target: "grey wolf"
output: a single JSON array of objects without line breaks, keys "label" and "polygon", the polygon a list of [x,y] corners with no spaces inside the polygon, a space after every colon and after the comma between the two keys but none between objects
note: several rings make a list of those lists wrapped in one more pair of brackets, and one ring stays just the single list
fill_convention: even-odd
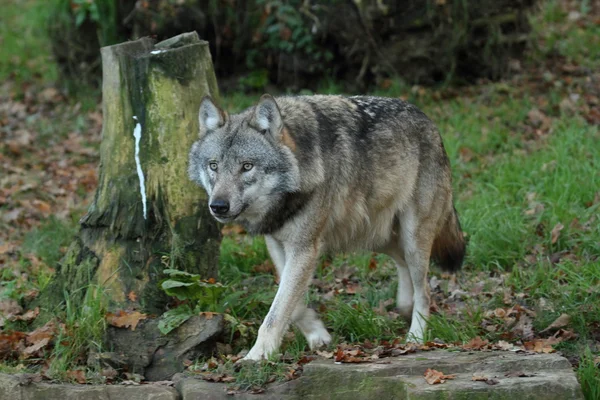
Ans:
[{"label": "grey wolf", "polygon": [[256,342],[245,358],[251,360],[265,358],[277,351],[290,324],[294,323],[305,336],[312,349],[328,344],[332,339],[315,311],[307,307],[303,301],[319,257],[324,252],[332,253],[364,249],[387,254],[396,262],[399,282],[396,301],[400,314],[411,320],[407,340],[423,342],[430,305],[427,275],[431,259],[445,270],[454,271],[460,268],[465,254],[465,243],[453,202],[450,165],[439,131],[429,118],[415,106],[398,99],[360,96],[350,97],[320,95],[276,98],[265,94],[254,107],[230,116],[206,96],[199,108],[199,140],[194,143],[189,154],[189,178],[207,190],[209,210],[218,221],[240,223],[249,233],[265,235],[267,247],[280,278],[278,290],[268,313],[259,329]]}]

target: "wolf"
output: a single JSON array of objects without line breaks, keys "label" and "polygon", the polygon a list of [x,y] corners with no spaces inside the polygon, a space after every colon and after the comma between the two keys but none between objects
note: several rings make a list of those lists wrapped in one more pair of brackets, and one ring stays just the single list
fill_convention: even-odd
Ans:
[{"label": "wolf", "polygon": [[206,189],[211,214],[221,223],[239,223],[251,234],[264,235],[267,247],[280,279],[278,290],[269,311],[259,329],[257,340],[244,359],[251,360],[266,358],[278,350],[284,334],[293,322],[303,334],[312,350],[328,344],[332,338],[316,313],[305,305],[303,300],[321,254],[365,250],[387,254],[395,261],[399,281],[396,302],[400,314],[411,321],[407,341],[423,342],[429,312],[430,300],[427,276],[431,259],[446,271],[456,271],[461,267],[466,247],[452,195],[450,163],[438,130],[432,121],[415,106],[399,99],[367,96],[318,95],[273,97],[267,93],[252,107],[230,116],[209,97],[203,98],[199,110],[199,137],[189,152],[189,178]]}]

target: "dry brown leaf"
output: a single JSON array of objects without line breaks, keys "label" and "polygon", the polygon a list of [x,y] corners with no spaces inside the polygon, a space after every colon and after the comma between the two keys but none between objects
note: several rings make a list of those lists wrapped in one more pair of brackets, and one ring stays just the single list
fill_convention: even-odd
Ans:
[{"label": "dry brown leaf", "polygon": [[67,378],[68,378],[75,381],[80,384],[85,384],[87,381],[85,376],[85,372],[82,370],[70,370],[68,371],[67,372]]},{"label": "dry brown leaf", "polygon": [[563,313],[553,322],[546,328],[539,333],[543,333],[550,330],[555,329],[561,328],[567,326],[570,322],[571,317],[567,314]]},{"label": "dry brown leaf", "polygon": [[208,312],[200,312],[199,314],[200,316],[204,316],[206,320],[211,320],[214,316],[216,313],[206,311]]},{"label": "dry brown leaf", "polygon": [[495,347],[493,348],[505,351],[509,351],[514,349],[517,347],[512,344],[501,340],[493,346]]},{"label": "dry brown leaf", "polygon": [[477,381],[486,383],[488,385],[495,385],[499,383],[498,379],[486,377],[485,375],[480,375],[474,374],[472,377],[472,381]]},{"label": "dry brown leaf", "polygon": [[132,302],[136,302],[137,300],[137,295],[134,291],[130,291],[127,296],[130,301]]},{"label": "dry brown leaf", "polygon": [[532,341],[525,342],[524,345],[525,349],[529,351],[533,351],[537,353],[554,353],[556,350],[552,346],[561,342],[563,339],[559,337],[556,338],[553,337],[545,339],[536,339]]},{"label": "dry brown leaf", "polygon": [[4,334],[0,334],[0,360],[11,358],[16,356],[25,348],[24,341],[26,334],[24,333],[15,331],[15,332]]},{"label": "dry brown leaf", "polygon": [[19,305],[17,301],[13,299],[5,299],[0,301],[0,314],[10,320],[13,316],[23,313],[23,308]]},{"label": "dry brown leaf", "polygon": [[462,346],[463,348],[468,350],[470,349],[475,350],[479,350],[485,347],[489,344],[489,342],[486,338],[486,340],[483,340],[478,336],[469,341],[469,342]]},{"label": "dry brown leaf", "polygon": [[17,316],[13,318],[14,320],[29,321],[33,320],[34,319],[39,315],[40,311],[39,312],[39,307],[37,307],[33,310],[29,310],[24,314],[20,316]]},{"label": "dry brown leaf", "polygon": [[333,352],[321,351],[316,351],[317,355],[318,355],[324,358],[329,359],[333,358],[334,354]]},{"label": "dry brown leaf", "polygon": [[38,341],[34,344],[25,348],[22,353],[24,358],[28,358],[35,354],[40,350],[48,345],[50,341],[50,338],[45,338]]},{"label": "dry brown leaf", "polygon": [[259,273],[271,274],[275,274],[276,273],[275,268],[271,260],[267,259],[261,264],[257,265],[253,267],[253,271]]},{"label": "dry brown leaf", "polygon": [[563,230],[564,226],[563,224],[559,223],[555,225],[551,232],[551,243],[554,244],[555,244],[560,236],[560,232]]},{"label": "dry brown leaf", "polygon": [[454,379],[457,375],[445,375],[443,372],[428,368],[424,373],[424,377],[427,383],[431,385],[436,384],[440,384],[445,383],[446,380]]},{"label": "dry brown leaf", "polygon": [[132,331],[135,330],[140,320],[146,319],[148,316],[137,311],[128,311],[120,310],[115,313],[107,313],[106,318],[109,324],[116,327],[123,328],[128,328],[130,327]]},{"label": "dry brown leaf", "polygon": [[375,257],[373,256],[372,256],[369,262],[368,269],[371,271],[373,271],[377,269],[377,261]]},{"label": "dry brown leaf", "polygon": [[29,345],[34,345],[37,343],[46,339],[50,340],[55,337],[56,331],[56,327],[54,321],[49,321],[48,323],[41,327],[28,334],[27,333],[26,342]]}]

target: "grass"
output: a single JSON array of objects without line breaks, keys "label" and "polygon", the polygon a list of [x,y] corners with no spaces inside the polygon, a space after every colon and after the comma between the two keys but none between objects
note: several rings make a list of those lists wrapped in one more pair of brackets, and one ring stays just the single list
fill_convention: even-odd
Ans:
[{"label": "grass", "polygon": [[[490,310],[505,307],[503,291],[507,290],[522,305],[534,310],[533,329],[538,333],[564,312],[572,317],[568,326],[578,335],[576,339],[562,343],[556,348],[578,361],[577,373],[587,399],[600,399],[600,374],[597,343],[600,339],[600,220],[600,204],[594,204],[600,185],[600,130],[584,120],[579,107],[582,99],[576,100],[575,111],[560,106],[564,99],[581,88],[574,83],[543,72],[547,85],[543,94],[506,82],[486,84],[457,98],[442,101],[435,91],[409,87],[396,80],[389,88],[376,90],[373,94],[405,98],[421,107],[439,126],[452,163],[456,204],[469,244],[465,268],[458,279],[466,297],[456,303],[462,307],[454,313],[442,308],[431,316],[427,337],[448,342],[466,342],[477,336],[496,342],[507,332],[486,330]],[[336,343],[385,340],[404,335],[408,325],[394,314],[393,303],[396,287],[394,267],[386,257],[360,253],[339,256],[317,267],[316,279],[323,285],[312,287],[306,301],[319,310]],[[276,290],[273,275],[256,268],[269,259],[263,239],[234,235],[223,238],[220,262],[220,279],[230,287],[222,298],[222,307],[234,322],[230,338],[236,352],[252,345],[262,318],[266,315]],[[0,79],[13,81],[18,86],[55,82],[58,76],[55,63],[50,62],[50,45],[44,30],[45,5],[38,2],[9,0],[0,23]],[[554,58],[592,71],[600,69],[600,26],[587,20],[573,21],[556,0],[543,3],[542,12],[531,20],[536,38],[527,64],[540,65]],[[65,297],[64,325],[54,348],[50,372],[63,379],[87,350],[100,350],[106,304],[101,288],[87,294],[81,307]],[[55,265],[62,253],[59,249],[69,243],[76,224],[52,218],[26,236],[22,251],[35,254],[45,265]],[[287,369],[279,362],[266,362],[257,367],[244,367],[236,372],[237,384],[244,388],[253,388],[282,377]],[[31,273],[26,286],[7,269],[2,271],[2,297],[20,298],[28,287],[43,287],[48,276],[36,273],[30,261],[23,258],[21,269]],[[64,136],[67,130],[85,133],[85,120],[76,113],[62,116],[70,127],[62,132],[62,122],[51,125],[31,115],[29,128],[40,132],[43,145]],[[282,351],[287,359],[300,360],[306,349],[306,340],[294,329],[284,340]],[[221,97],[223,106],[233,113],[254,104],[259,97],[229,92]],[[531,109],[539,109],[552,119],[547,131],[537,134],[528,121]],[[340,93],[340,86],[329,82],[318,93]],[[444,297],[448,297],[448,281],[436,271],[432,275],[443,282]],[[84,97],[83,110],[94,108],[95,96]],[[18,371],[22,366],[0,364],[0,371]],[[589,2],[582,1],[578,11],[584,17],[589,11]],[[564,226],[554,241],[551,230],[559,224]],[[482,283],[484,296],[468,290]],[[327,289],[338,291],[330,296]]]},{"label": "grass", "polygon": [[58,74],[56,64],[51,61],[51,46],[45,28],[48,7],[45,3],[31,0],[7,0],[3,6],[3,17],[0,24],[0,81],[11,79],[15,80],[17,84],[36,82],[53,82],[57,80]]},{"label": "grass", "polygon": [[98,286],[84,288],[86,292],[82,304],[74,304],[69,295],[65,294],[65,309],[64,314],[60,319],[65,322],[59,328],[52,354],[48,374],[56,379],[69,380],[69,372],[76,365],[82,364],[82,360],[90,351],[101,352],[103,347],[102,343],[106,326],[107,297],[102,287]]}]

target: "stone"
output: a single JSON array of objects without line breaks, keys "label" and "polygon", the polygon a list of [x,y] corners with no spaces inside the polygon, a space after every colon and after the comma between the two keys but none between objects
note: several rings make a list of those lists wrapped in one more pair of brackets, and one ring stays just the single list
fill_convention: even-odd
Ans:
[{"label": "stone", "polygon": [[0,399],[5,400],[112,400],[116,399],[139,400],[180,400],[179,393],[173,388],[164,386],[149,384],[136,386],[114,385],[79,385],[65,384],[31,383],[23,386],[18,376],[13,376],[5,374],[0,374]]},{"label": "stone", "polygon": [[[264,394],[260,395],[261,399],[333,399],[337,398],[382,400],[387,399],[415,400],[460,399],[476,400],[481,399],[539,400],[583,399],[581,389],[570,364],[566,359],[556,354],[521,354],[513,352],[457,352],[438,350],[383,359],[373,363],[349,364],[336,364],[331,360],[317,360],[305,365],[303,375],[296,380],[269,386]],[[188,378],[177,382],[183,400],[203,398],[214,400],[227,398],[226,385]],[[456,374],[456,378],[442,384],[430,385],[425,382],[423,375],[427,367],[449,374]],[[473,376],[485,377],[497,381],[493,386],[483,381],[472,381]],[[236,399],[257,398],[256,394],[236,394]]]},{"label": "stone", "polygon": [[[579,400],[584,398],[579,384],[569,362],[558,354],[522,354],[511,352],[456,352],[437,350],[383,359],[372,363],[352,364],[336,364],[331,360],[316,360],[304,366],[304,373],[300,378],[288,382],[271,384],[263,394],[236,393],[234,398],[238,400],[256,399],[267,400],[316,399],[434,400]],[[80,385],[37,383],[32,380],[0,373],[0,399],[21,400],[105,400],[116,399],[139,400],[210,400],[229,399],[228,388],[236,384],[213,383],[176,374],[175,388],[152,384],[131,386],[117,385]],[[423,374],[428,367],[449,374],[455,374],[455,378],[442,384],[430,385],[425,382]],[[483,381],[473,381],[474,376],[494,381],[492,385]]]},{"label": "stone", "polygon": [[169,380],[174,374],[183,371],[184,367],[183,361],[187,359],[192,360],[204,355],[211,354],[219,337],[223,331],[224,320],[222,315],[213,313],[210,319],[203,315],[199,316],[193,316],[179,327],[166,335],[162,335],[158,328],[158,319],[149,319],[140,321],[135,331],[110,326],[107,332],[106,343],[112,348],[113,352],[124,358],[129,372],[141,374],[149,381]]}]

